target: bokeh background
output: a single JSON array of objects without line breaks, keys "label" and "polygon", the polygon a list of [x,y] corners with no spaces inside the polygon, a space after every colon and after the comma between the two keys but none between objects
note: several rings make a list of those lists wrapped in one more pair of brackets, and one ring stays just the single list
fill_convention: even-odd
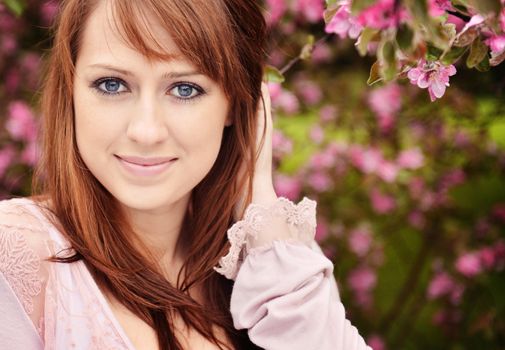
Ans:
[{"label": "bokeh background", "polygon": [[[275,113],[274,157],[275,165],[275,184],[278,194],[297,201],[306,196],[318,202],[317,239],[333,262],[341,296],[349,317],[374,349],[505,349],[505,69],[503,64],[485,72],[470,71],[460,64],[444,97],[432,103],[426,92],[405,81],[369,87],[366,83],[373,58],[359,56],[352,40],[329,36],[318,44],[310,57],[296,62],[286,71],[284,84],[270,84]],[[58,1],[32,0],[0,0],[0,199],[30,195],[31,175],[38,160],[37,141],[39,114],[37,107],[43,58],[51,43],[49,28],[58,10]],[[278,68],[285,67],[300,51],[312,35],[316,39],[325,37],[322,0],[267,1],[264,11],[270,26],[269,64]]]}]

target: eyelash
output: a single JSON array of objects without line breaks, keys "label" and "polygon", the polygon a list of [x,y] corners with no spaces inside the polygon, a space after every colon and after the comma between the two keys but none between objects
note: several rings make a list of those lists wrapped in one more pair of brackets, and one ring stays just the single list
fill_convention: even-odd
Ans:
[{"label": "eyelash", "polygon": [[[98,86],[109,81],[115,81],[127,88],[127,83],[123,79],[116,77],[107,77],[98,79],[93,82],[91,87],[98,93],[105,96],[110,97],[115,97],[124,93],[128,91],[112,92],[104,91]],[[182,82],[178,82],[170,86],[169,91],[180,86],[188,86],[196,90],[198,94],[192,97],[186,98],[176,96],[172,95],[176,99],[184,103],[188,103],[193,101],[198,98],[203,96],[206,92],[201,87],[193,83],[184,81]]]}]

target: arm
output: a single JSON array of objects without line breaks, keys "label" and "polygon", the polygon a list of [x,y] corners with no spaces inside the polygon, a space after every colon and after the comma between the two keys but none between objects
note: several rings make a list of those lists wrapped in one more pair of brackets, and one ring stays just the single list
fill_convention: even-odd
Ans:
[{"label": "arm", "polygon": [[334,289],[333,264],[319,252],[311,248],[315,231],[315,202],[305,199],[296,206],[287,200],[278,198],[270,207],[253,204],[247,209],[244,219],[236,223],[228,233],[232,246],[228,255],[221,260],[221,268],[217,270],[235,281],[231,302],[231,310],[236,329],[249,329],[249,336],[254,343],[266,349],[341,350],[369,349],[357,331],[345,317],[345,310]]},{"label": "arm", "polygon": [[[235,327],[239,329],[247,329],[253,343],[270,350],[281,349],[299,350],[348,350],[369,349],[355,328],[346,320],[344,307],[340,301],[333,276],[333,265],[324,255],[310,248],[316,245],[314,238],[316,225],[315,202],[305,199],[296,206],[288,200],[276,197],[272,182],[272,120],[270,99],[267,87],[262,85],[262,102],[258,108],[256,145],[258,155],[255,161],[254,178],[248,180],[253,184],[252,203],[247,208],[243,219],[235,223],[227,233],[231,246],[229,254],[221,259],[218,271],[227,277],[235,280],[231,301],[231,311]],[[236,207],[236,220],[239,220],[245,200],[245,190]],[[265,139],[261,139],[264,130]]]}]

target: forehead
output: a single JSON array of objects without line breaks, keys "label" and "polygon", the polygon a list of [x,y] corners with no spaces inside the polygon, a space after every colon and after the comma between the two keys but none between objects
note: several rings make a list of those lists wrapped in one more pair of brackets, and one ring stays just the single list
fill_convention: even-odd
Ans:
[{"label": "forehead", "polygon": [[115,10],[113,1],[99,1],[96,8],[91,12],[86,22],[81,38],[78,51],[77,60],[93,61],[107,59],[112,59],[118,62],[124,61],[125,64],[132,64],[131,60],[139,60],[143,61],[154,58],[142,52],[133,43],[134,39],[140,35],[142,36],[141,41],[151,45],[151,50],[158,52],[160,57],[155,58],[160,59],[162,55],[164,60],[184,60],[184,57],[167,30],[164,28],[155,16],[147,12],[139,13],[138,16],[139,21],[135,32],[128,32],[132,29],[123,25]]}]

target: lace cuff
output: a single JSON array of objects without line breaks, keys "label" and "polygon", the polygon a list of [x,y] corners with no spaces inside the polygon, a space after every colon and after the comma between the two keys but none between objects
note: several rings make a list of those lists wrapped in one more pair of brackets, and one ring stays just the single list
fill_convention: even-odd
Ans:
[{"label": "lace cuff", "polygon": [[[274,232],[268,232],[268,229],[275,220],[282,219],[288,224],[289,232],[283,232],[280,240],[298,242],[309,244],[314,239],[316,227],[316,202],[305,197],[297,205],[284,197],[280,197],[269,207],[267,207],[253,203],[248,206],[243,219],[237,222],[226,232],[231,245],[228,254],[220,259],[219,266],[214,269],[229,279],[235,279],[242,263],[252,249],[261,249],[270,247],[272,242],[279,239],[279,235]],[[259,240],[263,243],[259,248],[257,243]],[[265,240],[266,234],[271,235]]]}]

